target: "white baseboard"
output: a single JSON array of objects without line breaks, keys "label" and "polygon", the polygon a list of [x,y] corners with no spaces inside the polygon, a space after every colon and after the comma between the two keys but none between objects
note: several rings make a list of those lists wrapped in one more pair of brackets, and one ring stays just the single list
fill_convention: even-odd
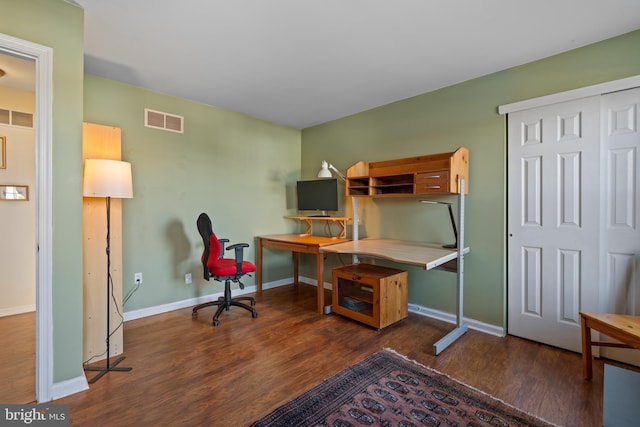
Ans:
[{"label": "white baseboard", "polygon": [[[313,279],[308,277],[303,276],[299,276],[299,281],[310,284],[310,285],[317,286],[317,279]],[[332,290],[332,283],[330,282],[324,282],[323,284],[325,289]],[[288,278],[290,284],[293,280],[293,278]]]},{"label": "white baseboard", "polygon": [[[224,295],[223,292],[207,295],[155,306],[142,309],[124,312],[123,319],[125,321],[133,320],[167,312],[194,306],[198,304],[210,301],[215,300]],[[256,292],[256,285],[253,286],[245,286],[245,290],[237,289],[232,290],[232,296],[236,296]]]},{"label": "white baseboard", "polygon": [[88,383],[86,377],[83,375],[74,378],[53,384],[51,390],[51,400],[59,399],[67,396],[73,394],[89,389]]},{"label": "white baseboard", "polygon": [[[123,316],[125,321],[127,321],[194,306],[198,304],[216,299],[221,296],[223,296],[223,292],[184,300],[143,309],[125,312]],[[429,308],[414,304],[409,304],[409,312],[443,321],[448,323],[455,324],[456,320],[455,314]],[[472,319],[464,318],[469,328],[492,335],[502,337],[506,336],[505,328],[489,324]],[[263,284],[263,290],[265,290],[287,285],[292,283],[293,277],[287,278]],[[237,289],[232,290],[232,296],[236,296],[256,292],[256,285],[248,286],[243,290]],[[316,286],[318,280],[307,277],[299,276],[300,281]],[[332,289],[331,283],[324,282],[325,289]]]},{"label": "white baseboard", "polygon": [[4,309],[0,309],[0,317],[1,317],[20,314],[37,311],[36,310],[36,306],[37,305],[33,304],[32,305],[28,305],[13,307],[6,308]]},{"label": "white baseboard", "polygon": [[274,288],[291,284],[293,282],[293,278],[291,277],[289,278],[283,279],[276,281],[265,283],[263,283],[263,287],[262,285],[263,290]]},{"label": "white baseboard", "polygon": [[[409,304],[409,312],[454,324],[456,323],[456,318],[455,314],[429,308],[414,304]],[[503,327],[489,324],[472,319],[467,318],[463,318],[464,322],[468,325],[469,328],[492,335],[502,337],[506,336],[506,333]]]},{"label": "white baseboard", "polygon": [[[223,292],[217,293],[179,301],[132,311],[128,311],[123,314],[124,321],[133,320],[167,312],[194,306],[198,304],[217,299],[223,295]],[[293,283],[293,277],[265,283],[263,283],[263,290],[274,288],[287,285]],[[246,286],[244,290],[236,289],[232,290],[232,296],[236,296],[256,292],[256,285]],[[311,284],[315,286],[317,281],[306,277],[300,276],[300,281]],[[331,283],[325,283],[325,289],[331,289]]]}]

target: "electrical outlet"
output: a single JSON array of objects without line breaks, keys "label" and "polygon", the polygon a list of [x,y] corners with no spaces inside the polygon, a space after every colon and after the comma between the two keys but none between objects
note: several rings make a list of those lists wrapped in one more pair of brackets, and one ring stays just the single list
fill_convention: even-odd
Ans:
[{"label": "electrical outlet", "polygon": [[185,276],[185,284],[191,284],[192,282],[192,274],[190,273],[186,273]]},{"label": "electrical outlet", "polygon": [[143,275],[140,271],[139,273],[135,273],[135,275],[134,280],[135,284],[142,284],[143,280]]}]

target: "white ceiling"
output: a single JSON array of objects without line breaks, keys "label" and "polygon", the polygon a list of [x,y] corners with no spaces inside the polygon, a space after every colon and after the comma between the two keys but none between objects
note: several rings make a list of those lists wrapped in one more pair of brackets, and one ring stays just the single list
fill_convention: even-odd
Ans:
[{"label": "white ceiling", "polygon": [[17,56],[0,50],[0,67],[6,74],[0,78],[0,85],[7,86],[26,91],[35,91],[35,62],[32,60]]},{"label": "white ceiling", "polygon": [[640,0],[179,0],[76,0],[85,10],[85,72],[167,94],[224,108],[297,128],[304,128],[579,47],[640,28]]}]

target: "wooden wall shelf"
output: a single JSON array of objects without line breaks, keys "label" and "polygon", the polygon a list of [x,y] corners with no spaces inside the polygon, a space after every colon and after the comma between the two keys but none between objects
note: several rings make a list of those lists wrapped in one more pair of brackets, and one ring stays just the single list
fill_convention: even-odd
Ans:
[{"label": "wooden wall shelf", "polygon": [[355,197],[366,196],[370,197],[417,196],[432,194],[455,194],[459,193],[458,185],[461,178],[465,180],[465,194],[468,194],[468,149],[462,147],[453,152],[443,153],[377,162],[358,162],[347,170],[347,195]]}]

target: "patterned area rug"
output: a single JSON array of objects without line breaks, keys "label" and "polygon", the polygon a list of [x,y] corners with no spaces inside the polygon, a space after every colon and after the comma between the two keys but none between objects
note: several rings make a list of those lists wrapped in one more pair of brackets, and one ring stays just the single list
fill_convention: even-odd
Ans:
[{"label": "patterned area rug", "polygon": [[461,427],[492,426],[552,426],[552,424],[521,411],[485,393],[465,385],[441,373],[412,361],[390,350],[385,350],[371,356],[304,393],[250,426],[331,426],[335,427],[384,426],[410,427],[415,426],[457,426]]}]

